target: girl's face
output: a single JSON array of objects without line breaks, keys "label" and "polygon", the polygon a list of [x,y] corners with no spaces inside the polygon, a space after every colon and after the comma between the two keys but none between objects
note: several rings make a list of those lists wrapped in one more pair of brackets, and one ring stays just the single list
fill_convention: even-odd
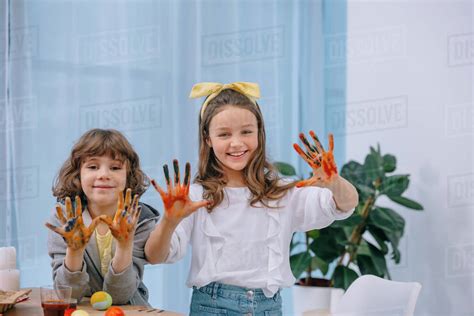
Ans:
[{"label": "girl's face", "polygon": [[248,110],[233,106],[226,106],[223,110],[214,116],[211,120],[209,126],[209,138],[207,142],[212,149],[216,157],[223,167],[229,182],[228,185],[237,184],[243,184],[242,173],[241,171],[246,167],[258,145],[258,127],[257,120],[254,114]]},{"label": "girl's face", "polygon": [[85,159],[82,163],[80,173],[81,187],[87,198],[89,207],[97,211],[108,209],[113,207],[116,208],[119,191],[121,194],[126,187],[127,169],[126,163],[108,156],[93,156]]}]

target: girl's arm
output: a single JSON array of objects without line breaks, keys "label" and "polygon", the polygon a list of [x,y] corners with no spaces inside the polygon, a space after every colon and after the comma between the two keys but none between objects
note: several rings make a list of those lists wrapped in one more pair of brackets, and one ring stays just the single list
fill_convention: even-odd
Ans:
[{"label": "girl's arm", "polygon": [[145,255],[148,261],[152,264],[156,264],[164,262],[168,256],[171,242],[171,238],[178,224],[172,222],[165,216],[158,224],[152,232],[148,240],[145,245]]},{"label": "girl's arm", "polygon": [[180,222],[201,207],[207,206],[210,202],[206,201],[201,201],[195,202],[189,199],[190,173],[190,164],[187,162],[183,184],[180,183],[180,178],[178,160],[173,161],[175,174],[174,185],[171,184],[167,164],[163,167],[167,185],[167,193],[153,180],[151,182],[160,195],[163,201],[165,212],[163,218],[151,234],[145,246],[145,254],[148,261],[154,264],[164,262],[168,256],[170,248],[171,240],[173,233]]},{"label": "girl's arm", "polygon": [[333,156],[334,144],[333,135],[329,133],[329,151],[326,151],[313,131],[309,132],[315,144],[310,144],[302,132],[300,138],[307,152],[302,150],[298,144],[294,144],[294,148],[298,153],[310,166],[313,170],[313,176],[309,179],[298,182],[296,186],[299,187],[310,185],[328,188],[333,194],[333,198],[338,209],[346,212],[355,208],[358,203],[358,193],[354,186],[349,182],[338,174],[337,168]]},{"label": "girl's arm", "polygon": [[336,174],[326,186],[333,194],[333,198],[335,202],[338,209],[345,212],[349,211],[353,209],[357,206],[358,202],[358,193],[354,186],[348,181],[342,177]]}]

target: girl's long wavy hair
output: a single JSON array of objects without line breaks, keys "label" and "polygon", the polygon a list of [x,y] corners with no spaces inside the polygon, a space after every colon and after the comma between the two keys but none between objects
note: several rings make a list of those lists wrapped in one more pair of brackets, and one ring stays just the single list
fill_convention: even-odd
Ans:
[{"label": "girl's long wavy hair", "polygon": [[217,96],[209,102],[203,114],[199,119],[199,167],[197,175],[194,182],[202,185],[204,190],[203,194],[203,198],[212,202],[208,209],[210,211],[221,203],[224,197],[224,188],[227,182],[223,168],[208,143],[209,137],[209,128],[212,118],[229,106],[233,106],[248,110],[256,116],[258,127],[258,146],[249,161],[246,167],[242,170],[244,177],[245,184],[249,189],[252,195],[250,205],[256,207],[258,202],[262,204],[266,207],[270,207],[268,201],[280,199],[286,194],[287,190],[293,187],[295,183],[282,184],[278,175],[271,163],[268,162],[266,156],[266,138],[263,117],[258,104],[252,102],[249,98],[242,94],[231,89],[225,89]]},{"label": "girl's long wavy hair", "polygon": [[59,201],[63,201],[68,196],[73,199],[76,195],[80,196],[83,203],[88,201],[81,187],[80,174],[81,167],[86,158],[94,156],[108,156],[113,159],[117,159],[123,162],[127,169],[127,173],[126,188],[131,188],[133,195],[137,194],[140,195],[145,192],[149,185],[148,178],[141,169],[138,155],[126,138],[121,132],[111,129],[91,129],[81,136],[73,147],[70,155],[64,163],[54,181],[52,189],[54,195]]}]

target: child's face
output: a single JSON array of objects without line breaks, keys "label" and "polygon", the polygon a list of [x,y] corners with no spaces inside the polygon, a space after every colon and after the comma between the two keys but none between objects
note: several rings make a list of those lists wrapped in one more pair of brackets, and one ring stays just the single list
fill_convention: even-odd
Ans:
[{"label": "child's face", "polygon": [[209,127],[209,134],[208,145],[211,146],[214,153],[223,166],[227,176],[231,180],[232,175],[237,171],[240,179],[241,172],[247,165],[258,145],[258,127],[257,120],[254,114],[248,110],[233,106],[227,106],[224,110],[215,115],[211,120]]},{"label": "child's face", "polygon": [[108,208],[117,205],[118,193],[123,191],[125,189],[127,177],[127,167],[125,163],[116,159],[115,160],[108,156],[93,156],[85,159],[82,163],[80,172],[81,186],[87,198],[90,207],[94,207],[98,210]]}]

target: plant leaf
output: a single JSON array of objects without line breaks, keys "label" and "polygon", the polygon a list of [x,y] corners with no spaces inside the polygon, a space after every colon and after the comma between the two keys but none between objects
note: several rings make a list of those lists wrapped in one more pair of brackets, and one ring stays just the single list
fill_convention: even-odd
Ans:
[{"label": "plant leaf", "polygon": [[363,168],[364,169],[364,173],[367,175],[366,184],[372,184],[376,179],[380,178],[384,179],[385,173],[383,167],[383,163],[382,159],[378,153],[373,150],[371,147],[372,153],[366,156]]},{"label": "plant leaf", "polygon": [[364,173],[363,166],[359,163],[355,161],[349,161],[348,163],[344,164],[341,170],[341,176],[350,182],[355,185],[358,184],[363,184],[367,181],[365,181],[365,177],[366,177]]},{"label": "plant leaf", "polygon": [[407,175],[394,175],[385,178],[382,183],[380,191],[381,194],[385,194],[389,196],[399,196],[403,194],[406,190],[408,188],[409,182],[409,176]]},{"label": "plant leaf", "polygon": [[388,239],[382,230],[372,226],[368,226],[368,231],[370,234],[375,240],[379,246],[379,250],[385,255],[387,254],[389,250],[387,244],[389,241]]},{"label": "plant leaf", "polygon": [[385,232],[385,233],[387,237],[390,242],[392,249],[392,258],[395,262],[397,265],[400,261],[401,255],[398,249],[399,243],[403,233],[399,232]]},{"label": "plant leaf", "polygon": [[273,164],[280,174],[284,176],[296,176],[296,172],[295,168],[291,165],[287,163],[281,162],[274,162]]},{"label": "plant leaf", "polygon": [[375,189],[367,185],[363,184],[354,184],[355,187],[361,192],[367,195],[373,195],[375,193]]},{"label": "plant leaf", "polygon": [[396,168],[396,157],[390,154],[387,154],[383,156],[383,167],[385,172],[390,173],[388,172],[393,172]]},{"label": "plant leaf", "polygon": [[363,255],[370,256],[370,251],[368,243],[364,240],[362,240],[357,250],[357,255]]},{"label": "plant leaf", "polygon": [[320,230],[320,235],[315,241],[310,244],[310,249],[319,257],[327,262],[331,262],[340,256],[343,252],[345,248],[345,244],[347,243],[347,238],[343,229],[338,227],[327,227]]},{"label": "plant leaf", "polygon": [[384,277],[387,273],[388,269],[387,268],[385,256],[378,248],[373,245],[369,243],[369,247],[371,255],[371,258],[374,264],[374,265],[378,272],[381,277]]},{"label": "plant leaf", "polygon": [[422,210],[424,209],[422,205],[417,202],[412,200],[405,197],[399,196],[392,196],[388,195],[389,198],[393,201],[408,208],[415,210]]},{"label": "plant leaf", "polygon": [[388,208],[378,207],[374,207],[369,214],[368,221],[368,225],[372,225],[381,229],[385,231],[392,232],[401,232],[401,236],[403,234],[405,224],[405,220],[399,214],[392,210]]},{"label": "plant leaf", "polygon": [[310,266],[312,260],[311,255],[307,252],[303,252],[298,254],[290,256],[290,264],[292,272],[296,279],[299,279],[304,271],[306,271],[307,267]]},{"label": "plant leaf", "polygon": [[354,214],[347,218],[348,219],[340,220],[336,221],[332,223],[331,227],[347,227],[352,228],[357,225],[361,223],[363,220],[362,216],[359,214],[354,213]]},{"label": "plant leaf", "polygon": [[335,289],[336,288],[342,288],[346,290],[350,285],[352,282],[358,278],[358,274],[353,270],[347,267],[343,266],[337,266],[335,269],[333,276],[333,281]]},{"label": "plant leaf", "polygon": [[[384,240],[391,245],[391,257],[397,265],[400,261],[401,255],[398,249],[399,242],[402,236],[403,235],[399,232],[394,232],[384,231],[374,226],[371,225],[367,227],[369,231],[372,236],[378,236],[379,238]],[[378,240],[377,237],[376,240]]]},{"label": "plant leaf", "polygon": [[367,251],[364,251],[364,254],[358,255],[357,258],[357,264],[362,274],[372,274],[376,275],[380,277],[384,277],[387,273],[388,269],[387,269],[385,257],[383,253],[377,248],[373,245],[366,242],[367,246],[368,254],[367,256]]},{"label": "plant leaf", "polygon": [[362,255],[357,257],[357,265],[359,268],[361,274],[363,275],[370,274],[375,275],[381,277],[381,276],[377,271],[373,262],[370,256],[369,256]]},{"label": "plant leaf", "polygon": [[315,229],[313,230],[308,231],[307,230],[306,235],[309,237],[314,240],[318,238],[320,234],[319,230]]},{"label": "plant leaf", "polygon": [[381,231],[380,233],[375,229],[380,229],[386,237],[386,238],[390,243],[392,247],[392,259],[398,264],[400,261],[400,253],[398,249],[399,242],[404,233],[405,221],[399,214],[392,210],[387,208],[377,207],[369,214],[368,229],[373,235],[376,234],[380,237],[382,237]]},{"label": "plant leaf", "polygon": [[314,271],[318,269],[322,272],[323,275],[326,275],[329,269],[329,264],[325,261],[317,256],[312,257],[311,266],[312,271]]}]

